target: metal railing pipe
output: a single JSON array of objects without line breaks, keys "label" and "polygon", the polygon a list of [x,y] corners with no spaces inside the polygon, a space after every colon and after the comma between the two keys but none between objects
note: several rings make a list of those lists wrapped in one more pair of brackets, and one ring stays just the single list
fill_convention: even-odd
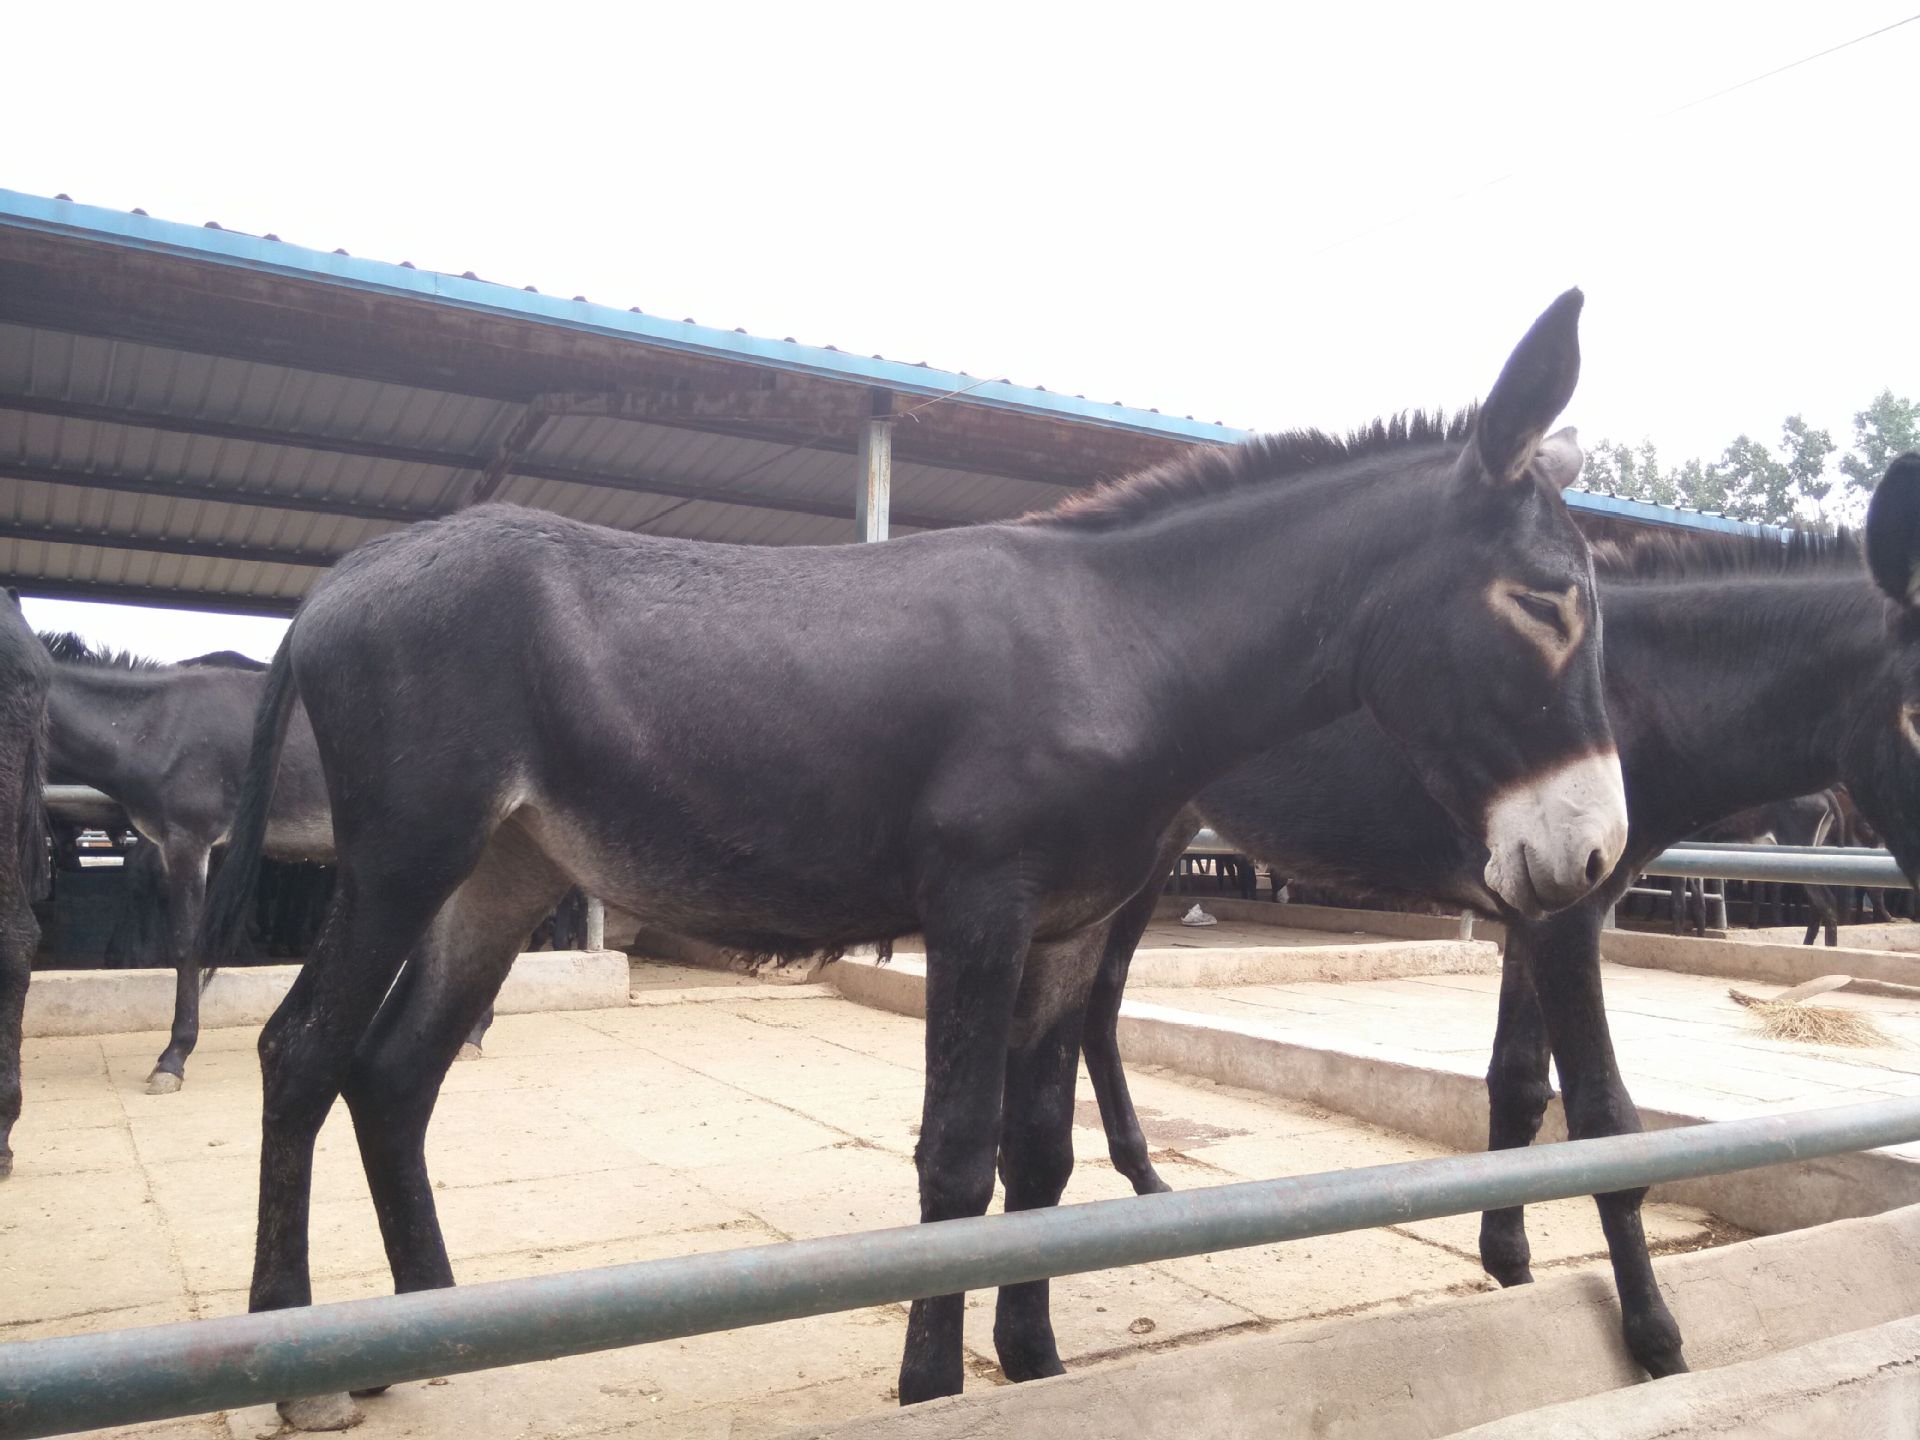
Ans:
[{"label": "metal railing pipe", "polygon": [[1722,842],[1695,840],[1686,840],[1675,845],[1670,849],[1684,851],[1711,851],[1741,854],[1845,855],[1891,858],[1891,852],[1885,848],[1852,846],[1763,844],[1748,842]]},{"label": "metal railing pipe", "polygon": [[1920,1098],[1901,1098],[1811,1111],[939,1223],[389,1297],[0,1346],[0,1437],[39,1437],[77,1429],[147,1422],[291,1397],[352,1390],[1118,1266],[1647,1185],[1920,1140]]},{"label": "metal railing pipe", "polygon": [[1675,847],[1666,851],[1640,867],[1642,873],[1671,877],[1708,878],[1895,889],[1905,889],[1909,883],[1897,863],[1889,856],[1855,853],[1829,847],[1823,854],[1775,853],[1770,846],[1742,852]]},{"label": "metal railing pipe", "polygon": [[124,811],[118,802],[94,787],[78,785],[50,785],[43,786],[43,802],[50,811],[84,823],[96,820],[111,823],[124,816]]}]

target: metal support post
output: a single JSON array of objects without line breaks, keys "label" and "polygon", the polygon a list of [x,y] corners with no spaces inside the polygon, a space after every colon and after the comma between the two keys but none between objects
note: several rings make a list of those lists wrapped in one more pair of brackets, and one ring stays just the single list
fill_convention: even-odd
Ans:
[{"label": "metal support post", "polygon": [[858,487],[856,498],[856,538],[863,542],[886,540],[889,532],[892,439],[891,395],[884,391],[875,391],[873,397],[873,418],[868,420],[861,431],[857,453]]}]

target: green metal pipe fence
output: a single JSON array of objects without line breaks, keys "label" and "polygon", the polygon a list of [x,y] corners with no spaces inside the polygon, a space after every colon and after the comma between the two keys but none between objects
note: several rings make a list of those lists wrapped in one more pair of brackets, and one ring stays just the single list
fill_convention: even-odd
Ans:
[{"label": "green metal pipe fence", "polygon": [[37,1437],[94,1427],[155,1421],[285,1398],[372,1387],[1118,1266],[1617,1190],[1920,1140],[1920,1098],[1906,1098],[1657,1131],[923,1225],[367,1300],[0,1346],[0,1437]]}]

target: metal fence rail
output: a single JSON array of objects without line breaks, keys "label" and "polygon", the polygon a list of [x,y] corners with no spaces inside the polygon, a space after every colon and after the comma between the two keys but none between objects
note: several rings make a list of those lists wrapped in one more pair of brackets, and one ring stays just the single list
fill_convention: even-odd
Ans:
[{"label": "metal fence rail", "polygon": [[1704,878],[1894,889],[1906,889],[1909,882],[1889,852],[1853,848],[1748,846],[1691,842],[1671,848],[1642,867],[1642,873],[1667,877]]},{"label": "metal fence rail", "polygon": [[963,1220],[338,1304],[0,1346],[0,1437],[38,1437],[91,1427],[147,1422],[285,1398],[365,1388],[1117,1266],[1647,1185],[1920,1140],[1920,1098],[1904,1098],[1775,1116]]},{"label": "metal fence rail", "polygon": [[[1909,882],[1888,850],[1857,847],[1759,845],[1722,842],[1688,841],[1668,849],[1640,869],[1643,874],[1665,877],[1703,878],[1827,885],[1853,885],[1871,888],[1906,889]],[[1211,856],[1238,854],[1238,849],[1212,829],[1202,829],[1188,847],[1188,854]]]}]

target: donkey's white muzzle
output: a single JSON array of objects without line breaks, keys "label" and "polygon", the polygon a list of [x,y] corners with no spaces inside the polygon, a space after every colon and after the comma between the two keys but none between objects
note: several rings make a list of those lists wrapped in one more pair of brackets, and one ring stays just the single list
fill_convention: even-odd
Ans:
[{"label": "donkey's white muzzle", "polygon": [[1537,915],[1562,909],[1583,899],[1613,870],[1624,850],[1628,824],[1618,753],[1611,749],[1565,764],[1537,778],[1504,791],[1488,809],[1485,840],[1490,853],[1484,876],[1493,893],[1524,914]]}]

